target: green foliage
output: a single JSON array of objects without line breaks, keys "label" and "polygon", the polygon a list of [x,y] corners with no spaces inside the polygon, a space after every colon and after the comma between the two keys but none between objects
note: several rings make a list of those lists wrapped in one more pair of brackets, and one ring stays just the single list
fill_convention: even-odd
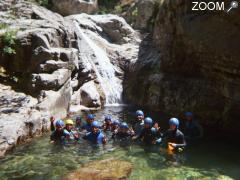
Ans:
[{"label": "green foliage", "polygon": [[51,6],[51,1],[49,0],[36,0],[39,4],[39,5],[43,6],[47,8],[50,8]]},{"label": "green foliage", "polygon": [[0,23],[0,30],[3,29],[9,28],[7,27],[9,26],[5,23]]},{"label": "green foliage", "polygon": [[34,2],[38,4],[38,5],[43,6],[49,9],[52,7],[52,3],[51,0],[27,0],[25,1]]},{"label": "green foliage", "polygon": [[113,9],[119,1],[120,0],[100,0],[98,1],[100,8],[102,6],[107,8],[108,9]]},{"label": "green foliage", "polygon": [[134,10],[133,12],[132,10],[132,15],[133,17],[137,17],[138,15],[138,9],[137,6]]},{"label": "green foliage", "polygon": [[115,11],[115,5],[116,7],[119,2],[119,0],[100,0],[98,1],[99,7],[99,14],[105,14],[114,13]]},{"label": "green foliage", "polygon": [[121,5],[117,5],[117,7],[116,5],[114,9],[115,13],[119,14],[123,12],[123,9]]},{"label": "green foliage", "polygon": [[16,54],[15,46],[16,44],[16,35],[17,31],[9,31],[5,32],[5,33],[2,38],[2,41],[4,45],[3,49],[3,53],[7,55],[11,55]]},{"label": "green foliage", "polygon": [[14,50],[12,47],[5,46],[3,49],[3,53],[6,54],[11,55],[16,54],[15,48]]},{"label": "green foliage", "polygon": [[100,7],[99,10],[99,14],[108,14],[109,12],[109,10],[105,7]]}]

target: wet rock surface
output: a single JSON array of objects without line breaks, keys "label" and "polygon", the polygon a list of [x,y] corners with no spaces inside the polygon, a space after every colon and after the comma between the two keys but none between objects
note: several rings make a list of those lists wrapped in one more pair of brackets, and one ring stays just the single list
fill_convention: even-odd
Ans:
[{"label": "wet rock surface", "polygon": [[62,180],[74,180],[93,179],[97,179],[102,180],[107,179],[111,180],[120,179],[118,180],[126,179],[130,175],[133,168],[133,165],[129,162],[111,158],[103,160],[90,162],[90,163],[83,166],[83,167],[76,171],[69,174],[62,178]]}]

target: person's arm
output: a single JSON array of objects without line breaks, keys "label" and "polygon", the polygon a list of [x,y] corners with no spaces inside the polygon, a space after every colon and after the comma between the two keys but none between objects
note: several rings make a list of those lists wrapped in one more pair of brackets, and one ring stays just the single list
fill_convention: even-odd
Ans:
[{"label": "person's arm", "polygon": [[132,137],[136,134],[135,133],[132,127],[129,129],[130,136]]},{"label": "person's arm", "polygon": [[50,143],[54,143],[56,140],[55,136],[55,132],[53,132],[50,136]]},{"label": "person's arm", "polygon": [[172,147],[176,148],[185,147],[186,146],[186,142],[183,134],[181,137],[181,143],[175,144],[177,143],[169,143]]},{"label": "person's arm", "polygon": [[142,138],[144,134],[144,130],[143,129],[139,135],[136,135],[131,138],[134,140],[142,139]]},{"label": "person's arm", "polygon": [[54,123],[55,119],[56,118],[52,117],[50,119],[51,125],[50,123],[50,128],[52,132],[56,130],[55,129]]}]

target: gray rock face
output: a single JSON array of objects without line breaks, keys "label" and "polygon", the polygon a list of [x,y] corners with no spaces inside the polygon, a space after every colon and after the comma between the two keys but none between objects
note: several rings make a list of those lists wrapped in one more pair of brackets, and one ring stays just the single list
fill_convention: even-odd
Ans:
[{"label": "gray rock face", "polygon": [[10,88],[12,87],[0,84],[0,139],[0,157],[5,155],[4,154],[16,145],[34,136],[40,135],[41,133],[49,129],[49,114],[45,111],[38,111],[36,108],[37,103],[37,99],[33,98],[22,93],[17,93]]},{"label": "gray rock face", "polygon": [[156,5],[156,0],[139,0],[137,4],[136,5],[136,10],[135,10],[137,14],[136,17],[135,27],[139,29],[145,29],[149,28],[153,15]]},{"label": "gray rock face", "polygon": [[[160,52],[159,56],[154,56],[150,59],[146,58],[133,66],[138,75],[129,82],[128,90],[132,92],[129,99],[140,105],[146,105],[153,108],[165,110],[173,114],[180,115],[185,111],[193,111],[205,125],[226,129],[232,132],[239,132],[240,123],[239,122],[239,96],[240,98],[239,70],[240,66],[239,61],[239,44],[240,40],[239,31],[239,16],[235,10],[230,15],[223,12],[218,14],[210,13],[202,14],[204,13],[190,11],[192,5],[191,1],[183,0],[174,1],[168,0],[163,0],[160,6],[155,25],[153,41],[156,46],[156,52]],[[135,91],[140,85],[139,94]],[[150,55],[155,53],[149,53]]]},{"label": "gray rock face", "polygon": [[152,31],[152,29],[154,22],[157,10],[158,10],[158,6],[160,1],[156,0],[121,0],[120,3],[121,6],[123,10],[124,11],[119,14],[123,17],[124,17],[129,24],[136,29],[147,31]]},{"label": "gray rock face", "polygon": [[53,10],[64,16],[75,14],[85,13],[92,14],[96,12],[98,8],[98,0],[52,0],[53,8]]}]

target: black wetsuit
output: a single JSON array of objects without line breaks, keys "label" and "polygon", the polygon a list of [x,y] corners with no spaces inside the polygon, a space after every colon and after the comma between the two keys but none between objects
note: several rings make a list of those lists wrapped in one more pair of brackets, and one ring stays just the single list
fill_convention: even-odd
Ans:
[{"label": "black wetsuit", "polygon": [[185,123],[184,132],[186,138],[188,139],[192,139],[201,138],[203,134],[203,132],[202,128],[196,121],[192,120],[193,121],[188,121]]},{"label": "black wetsuit", "polygon": [[184,135],[179,129],[174,130],[170,130],[171,129],[167,130],[163,135],[163,139],[164,139],[166,144],[169,143],[174,143],[176,144],[176,148],[185,147],[186,145],[186,143]]},{"label": "black wetsuit", "polygon": [[50,138],[51,141],[54,141],[58,143],[62,143],[64,139],[65,139],[68,134],[66,131],[66,130],[63,129],[60,131],[55,130],[51,135]]},{"label": "black wetsuit", "polygon": [[144,128],[141,132],[139,136],[138,135],[137,139],[142,139],[143,142],[148,145],[156,143],[155,142],[155,141],[157,138],[158,133],[155,132],[155,130],[154,132],[152,128]]},{"label": "black wetsuit", "polygon": [[117,132],[117,133],[112,135],[112,138],[116,140],[126,140],[130,139],[133,135],[132,133],[128,131],[128,132],[125,133],[121,132]]}]

